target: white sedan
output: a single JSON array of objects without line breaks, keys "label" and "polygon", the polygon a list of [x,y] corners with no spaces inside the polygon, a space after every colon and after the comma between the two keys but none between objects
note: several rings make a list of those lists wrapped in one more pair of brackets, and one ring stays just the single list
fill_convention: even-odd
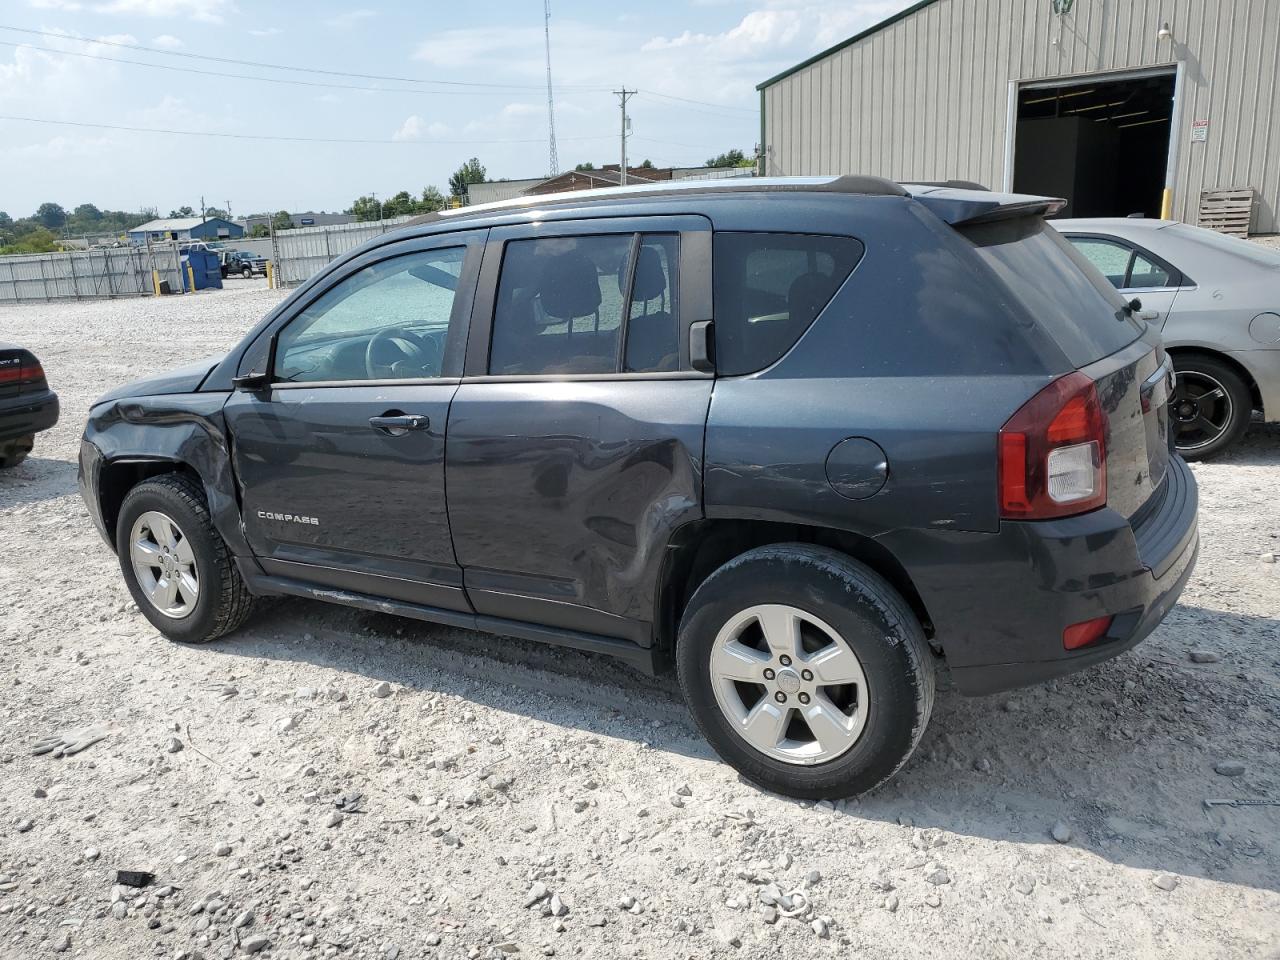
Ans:
[{"label": "white sedan", "polygon": [[1246,240],[1167,220],[1099,218],[1050,221],[1128,299],[1140,299],[1143,318],[1159,327],[1179,377],[1170,407],[1177,448],[1186,459],[1203,459],[1222,452],[1245,432],[1254,409],[1267,421],[1280,421],[1280,252]]}]

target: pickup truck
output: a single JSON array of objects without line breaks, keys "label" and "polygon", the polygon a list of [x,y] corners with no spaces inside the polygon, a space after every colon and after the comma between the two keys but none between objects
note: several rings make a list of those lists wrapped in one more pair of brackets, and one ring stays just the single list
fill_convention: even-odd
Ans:
[{"label": "pickup truck", "polygon": [[247,251],[235,250],[220,250],[219,254],[222,275],[224,279],[231,275],[239,275],[248,280],[255,275],[265,276],[267,271],[267,259]]}]

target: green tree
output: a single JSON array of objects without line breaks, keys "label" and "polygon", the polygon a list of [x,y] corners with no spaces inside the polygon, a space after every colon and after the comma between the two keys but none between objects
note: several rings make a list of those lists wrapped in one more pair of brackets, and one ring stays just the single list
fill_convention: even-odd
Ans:
[{"label": "green tree", "polygon": [[217,207],[207,207],[204,212],[205,218],[214,218],[229,219],[229,215],[227,211]]},{"label": "green tree", "polygon": [[184,205],[175,210],[171,210],[169,216],[171,218],[187,218],[195,216],[195,211],[190,205]]},{"label": "green tree", "polygon": [[249,237],[254,239],[267,238],[269,235],[268,227],[262,223],[257,223],[249,233]]},{"label": "green tree", "polygon": [[61,205],[53,202],[41,203],[35,214],[35,220],[41,225],[50,230],[60,229],[66,222],[67,218],[66,212]]},{"label": "green tree", "polygon": [[639,164],[639,168],[644,169],[654,169],[655,166],[651,160],[646,158],[643,162]]},{"label": "green tree", "polygon": [[293,226],[292,219],[288,211],[284,210],[280,210],[275,213],[272,218],[272,225],[276,231],[291,229]]},{"label": "green tree", "polygon": [[756,165],[754,159],[746,157],[742,150],[735,148],[707,160],[705,166],[710,167],[748,167]]},{"label": "green tree", "polygon": [[0,254],[46,253],[59,251],[61,247],[56,236],[49,229],[42,227],[37,227],[22,236],[0,247]]},{"label": "green tree", "polygon": [[580,172],[591,171],[595,169],[593,162],[585,162],[575,165],[574,170]]},{"label": "green tree", "polygon": [[449,187],[451,195],[460,198],[466,196],[469,184],[484,182],[487,178],[487,171],[477,158],[473,157],[460,166],[449,179]]},{"label": "green tree", "polygon": [[91,203],[84,203],[75,207],[71,217],[75,220],[82,221],[94,222],[102,220],[104,216],[101,210]]},{"label": "green tree", "polygon": [[423,189],[417,212],[422,213],[435,212],[448,207],[448,201],[440,191],[434,186],[428,186]]},{"label": "green tree", "polygon": [[357,198],[345,212],[356,217],[357,221],[365,222],[379,219],[381,208],[376,198],[371,195],[364,195]]}]

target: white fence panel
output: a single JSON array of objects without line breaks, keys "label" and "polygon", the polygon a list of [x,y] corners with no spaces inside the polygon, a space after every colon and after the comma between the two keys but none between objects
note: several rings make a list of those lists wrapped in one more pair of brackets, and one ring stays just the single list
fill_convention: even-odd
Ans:
[{"label": "white fence panel", "polygon": [[275,251],[273,257],[277,285],[282,286],[297,286],[317,273],[336,257],[414,218],[404,216],[385,220],[300,228],[280,231],[274,235]]},{"label": "white fence panel", "polygon": [[0,303],[42,302],[53,300],[110,298],[152,295],[154,291],[152,271],[158,271],[161,281],[167,281],[172,291],[182,291],[182,279],[175,245],[160,245],[149,250],[144,247],[121,247],[61,253],[0,256]]}]

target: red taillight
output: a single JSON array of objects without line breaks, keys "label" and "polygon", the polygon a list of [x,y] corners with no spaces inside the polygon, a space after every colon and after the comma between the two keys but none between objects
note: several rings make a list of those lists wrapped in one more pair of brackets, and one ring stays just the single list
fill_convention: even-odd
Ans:
[{"label": "red taillight", "polygon": [[21,365],[21,381],[24,383],[32,383],[44,381],[46,376],[41,364],[38,361],[34,360],[26,361]]},{"label": "red taillight", "polygon": [[0,361],[0,385],[17,383],[21,381],[22,377],[22,368],[19,362]]},{"label": "red taillight", "polygon": [[1109,629],[1113,620],[1112,616],[1108,615],[1072,625],[1063,630],[1063,647],[1068,650],[1073,650],[1088,646],[1100,640]]},{"label": "red taillight", "polygon": [[1001,516],[1010,519],[1031,520],[1070,516],[1098,508],[1106,503],[1106,462],[1105,423],[1093,381],[1078,370],[1050,383],[1015,413],[999,432],[998,471]]}]

